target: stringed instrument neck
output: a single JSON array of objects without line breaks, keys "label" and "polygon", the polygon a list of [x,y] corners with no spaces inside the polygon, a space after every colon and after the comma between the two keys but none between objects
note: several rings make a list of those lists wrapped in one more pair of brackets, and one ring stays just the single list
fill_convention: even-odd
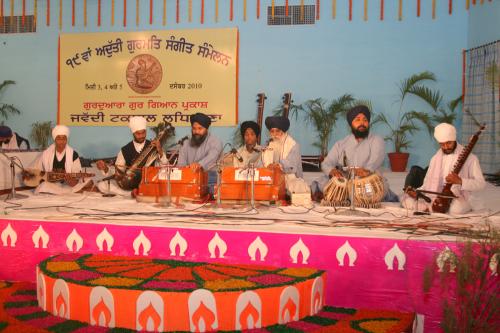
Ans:
[{"label": "stringed instrument neck", "polygon": [[[466,147],[462,150],[453,168],[452,169],[452,173],[459,174],[478,140],[480,135],[485,128],[485,125],[482,125],[479,130],[472,136],[469,142]],[[432,211],[440,213],[448,213],[451,203],[453,199],[449,198],[440,197],[438,196],[434,201],[432,207]],[[451,189],[454,184],[447,182],[443,185],[442,194],[447,195],[453,194],[452,193]]]},{"label": "stringed instrument neck", "polygon": [[[257,123],[260,129],[261,127],[262,129],[263,117],[264,109],[264,105],[266,97],[264,93],[260,93],[256,96],[258,97],[257,102],[258,102],[257,115]],[[260,146],[261,142],[261,135],[259,135],[257,142]]]}]

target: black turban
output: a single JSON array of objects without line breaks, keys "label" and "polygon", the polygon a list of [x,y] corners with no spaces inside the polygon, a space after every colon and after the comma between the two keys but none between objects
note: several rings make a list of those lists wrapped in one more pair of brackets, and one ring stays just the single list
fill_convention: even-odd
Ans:
[{"label": "black turban", "polygon": [[369,123],[371,116],[371,115],[370,111],[367,106],[363,105],[359,105],[354,107],[347,112],[347,121],[351,126],[352,122],[357,115],[361,113],[364,114],[368,121]]},{"label": "black turban", "polygon": [[207,129],[210,127],[211,123],[211,118],[208,116],[202,113],[197,113],[192,115],[191,114],[190,120],[191,126],[195,122],[199,123],[202,126]]},{"label": "black turban", "polygon": [[13,134],[12,135],[12,130],[7,126],[0,126],[0,137],[3,138],[10,138]]},{"label": "black turban", "polygon": [[270,130],[273,128],[277,128],[283,131],[284,132],[288,131],[289,127],[290,127],[290,123],[289,119],[283,116],[270,116],[265,119],[265,124],[268,130]]},{"label": "black turban", "polygon": [[247,129],[250,128],[252,129],[257,137],[259,136],[261,131],[260,127],[256,122],[252,121],[245,121],[241,124],[240,129],[240,131],[243,138]]}]

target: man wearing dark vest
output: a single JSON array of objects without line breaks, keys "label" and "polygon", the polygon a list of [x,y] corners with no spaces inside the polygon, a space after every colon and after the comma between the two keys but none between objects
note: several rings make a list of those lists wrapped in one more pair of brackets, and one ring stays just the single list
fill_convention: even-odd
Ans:
[{"label": "man wearing dark vest", "polygon": [[[139,155],[141,151],[151,143],[155,145],[159,155],[160,161],[166,163],[167,161],[166,157],[160,143],[157,141],[151,141],[146,139],[147,133],[147,120],[143,117],[135,116],[130,118],[129,123],[129,127],[133,135],[133,140],[121,148],[117,156],[115,163],[115,168],[123,172],[129,167],[130,167]],[[128,195],[130,192],[120,189],[114,180],[109,189],[107,183],[99,182],[98,187],[101,192],[113,192],[117,194]],[[96,161],[96,167],[104,172],[106,176],[110,174],[110,169],[103,160]]]},{"label": "man wearing dark vest", "polygon": [[0,140],[2,149],[13,150],[30,150],[30,145],[28,140],[22,137],[15,132],[14,132],[7,126],[0,126]]},{"label": "man wearing dark vest", "polygon": [[[70,131],[68,127],[63,125],[56,125],[52,131],[52,136],[54,143],[44,150],[39,158],[33,162],[32,168],[42,171],[52,172],[78,173],[82,171],[79,155],[68,143]],[[35,190],[35,194],[40,193],[63,194],[80,192],[91,185],[91,179],[81,180],[74,178],[68,176],[63,183],[59,182],[42,182]]]}]

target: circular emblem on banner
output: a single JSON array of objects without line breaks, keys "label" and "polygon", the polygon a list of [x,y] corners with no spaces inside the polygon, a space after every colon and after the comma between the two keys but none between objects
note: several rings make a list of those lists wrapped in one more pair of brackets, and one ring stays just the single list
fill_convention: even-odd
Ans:
[{"label": "circular emblem on banner", "polygon": [[153,56],[148,54],[143,54],[135,57],[128,64],[126,72],[126,76],[128,84],[132,90],[140,94],[147,94],[152,92],[160,85],[163,74],[161,63]]}]

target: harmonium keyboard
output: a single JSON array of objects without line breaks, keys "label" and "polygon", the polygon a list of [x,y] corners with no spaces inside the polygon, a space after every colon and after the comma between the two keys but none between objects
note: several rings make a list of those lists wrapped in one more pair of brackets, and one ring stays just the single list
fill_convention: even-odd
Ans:
[{"label": "harmonium keyboard", "polygon": [[[254,201],[263,201],[274,202],[285,199],[286,192],[284,175],[279,167],[271,168],[255,168],[253,177],[254,181]],[[231,167],[226,167],[222,169],[220,190],[221,201],[249,201],[251,198],[251,169],[247,169]],[[215,195],[218,194],[217,186],[214,191]]]},{"label": "harmonium keyboard", "polygon": [[[170,196],[172,201],[202,201],[208,199],[208,176],[207,172],[200,169],[194,171],[189,167],[174,167],[170,169]],[[138,188],[136,199],[140,202],[165,202],[168,197],[168,173],[167,168],[152,166],[142,168],[142,178]]]}]

